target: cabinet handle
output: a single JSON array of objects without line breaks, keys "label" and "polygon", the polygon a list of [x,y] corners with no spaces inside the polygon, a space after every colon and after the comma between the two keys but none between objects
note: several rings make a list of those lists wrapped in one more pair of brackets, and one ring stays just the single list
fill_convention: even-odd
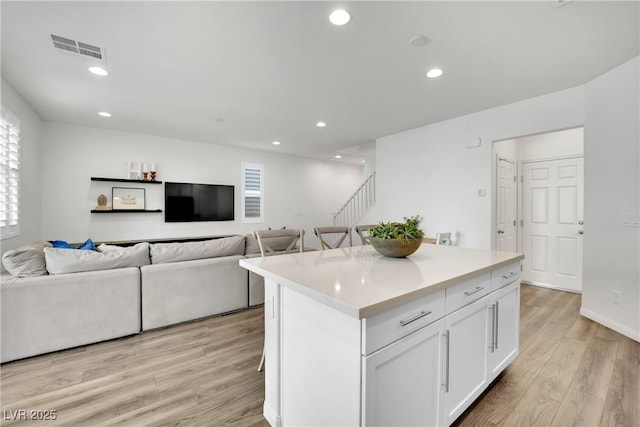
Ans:
[{"label": "cabinet handle", "polygon": [[450,335],[450,331],[446,330],[443,336],[445,339],[445,382],[446,383],[442,384],[445,388],[445,392],[449,393],[449,359]]},{"label": "cabinet handle", "polygon": [[409,324],[426,316],[432,313],[432,312],[433,311],[430,310],[426,311],[422,311],[417,315],[407,320],[401,320],[400,323],[402,327],[403,327]]},{"label": "cabinet handle", "polygon": [[484,286],[476,286],[474,290],[470,291],[466,291],[463,293],[467,296],[470,296],[484,289]]},{"label": "cabinet handle", "polygon": [[499,323],[499,303],[500,302],[496,301],[495,306],[495,312],[494,310],[495,316],[495,347],[496,351],[498,349]]},{"label": "cabinet handle", "polygon": [[516,272],[511,272],[506,275],[503,275],[502,277],[503,279],[507,279],[511,277],[512,277],[518,273]]},{"label": "cabinet handle", "polygon": [[494,352],[495,338],[495,304],[493,304],[488,308],[491,312],[491,337],[490,348],[492,353]]}]

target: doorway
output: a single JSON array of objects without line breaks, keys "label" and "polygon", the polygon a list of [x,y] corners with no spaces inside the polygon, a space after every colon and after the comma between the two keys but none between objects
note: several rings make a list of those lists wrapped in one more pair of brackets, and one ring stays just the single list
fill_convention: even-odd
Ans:
[{"label": "doorway", "polygon": [[[582,284],[583,196],[584,192],[583,147],[584,142],[583,127],[566,130],[494,142],[495,180],[494,247],[498,250],[517,251],[525,254],[522,266],[522,281],[529,284],[577,292],[581,292]],[[509,184],[509,178],[513,184],[513,189]]]}]

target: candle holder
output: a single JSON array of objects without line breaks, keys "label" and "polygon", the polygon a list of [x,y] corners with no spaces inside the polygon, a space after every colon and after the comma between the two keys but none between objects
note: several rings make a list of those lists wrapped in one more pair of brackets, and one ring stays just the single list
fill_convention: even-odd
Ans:
[{"label": "candle holder", "polygon": [[156,181],[156,176],[157,172],[155,171],[151,171],[150,173],[150,177],[151,181]]},{"label": "candle holder", "polygon": [[144,172],[142,173],[143,175],[143,179],[144,181],[148,181],[149,180],[148,177],[149,173],[148,172]]}]

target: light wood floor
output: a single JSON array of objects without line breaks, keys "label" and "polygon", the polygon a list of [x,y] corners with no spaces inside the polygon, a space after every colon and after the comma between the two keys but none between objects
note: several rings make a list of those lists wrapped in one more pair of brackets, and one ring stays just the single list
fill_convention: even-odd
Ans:
[{"label": "light wood floor", "polygon": [[[5,364],[0,367],[2,414],[0,425],[49,425],[83,427],[108,425],[267,426],[261,414],[264,395],[263,374],[255,372],[262,352],[263,329],[263,309],[257,308],[112,341]],[[457,421],[456,426],[640,426],[640,344],[579,316],[580,295],[523,285],[521,313],[521,354],[485,394]],[[56,421],[9,421],[17,410],[56,410]]]}]

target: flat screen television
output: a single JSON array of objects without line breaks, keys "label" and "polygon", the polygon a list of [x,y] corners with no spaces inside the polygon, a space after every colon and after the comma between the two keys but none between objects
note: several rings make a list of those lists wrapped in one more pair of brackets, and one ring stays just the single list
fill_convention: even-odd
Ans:
[{"label": "flat screen television", "polygon": [[234,186],[230,185],[220,185],[185,183],[165,182],[165,222],[223,221],[229,221],[234,220]]}]

